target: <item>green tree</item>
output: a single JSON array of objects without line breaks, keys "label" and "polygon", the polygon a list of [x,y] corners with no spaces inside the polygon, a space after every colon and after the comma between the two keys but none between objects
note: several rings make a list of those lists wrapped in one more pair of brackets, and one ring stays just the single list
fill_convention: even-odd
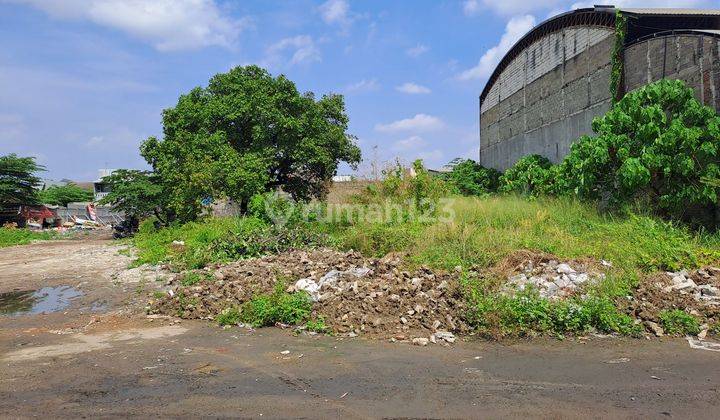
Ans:
[{"label": "green tree", "polygon": [[62,206],[66,206],[72,202],[85,202],[92,201],[95,195],[90,191],[84,189],[72,183],[61,186],[51,186],[38,192],[38,200],[43,203]]},{"label": "green tree", "polygon": [[457,190],[461,194],[467,196],[477,196],[490,193],[496,191],[499,185],[500,172],[492,168],[486,168],[475,161],[470,159],[463,160],[457,159],[452,162],[452,171],[447,174],[446,178]]},{"label": "green tree", "polygon": [[676,80],[660,80],[629,93],[604,116],[593,121],[593,126],[596,136],[585,136],[572,146],[571,151],[560,167],[561,179],[566,189],[584,198],[605,201],[615,207],[639,201],[667,216],[683,219],[692,214],[695,219],[700,214],[712,219],[717,213],[719,187],[703,180],[720,178],[720,116],[711,108],[704,106],[694,97],[693,90]]},{"label": "green tree", "polygon": [[544,156],[533,154],[524,157],[517,161],[512,167],[508,168],[500,178],[499,183],[499,191],[504,192],[514,192],[534,196],[555,193],[555,178],[557,170],[555,166]]},{"label": "green tree", "polygon": [[342,160],[353,166],[360,162],[360,150],[354,143],[355,138],[347,133],[348,123],[343,96],[327,95],[317,101],[313,93],[300,94],[294,83],[284,76],[272,77],[267,71],[256,66],[235,67],[230,72],[215,75],[206,88],[198,87],[180,97],[176,106],[163,111],[163,139],[148,138],[141,147],[141,154],[152,166],[164,191],[168,194],[168,206],[182,220],[192,220],[200,214],[204,199],[231,199],[246,207],[252,195],[281,188],[299,201],[325,196],[330,181]]},{"label": "green tree", "polygon": [[113,171],[111,175],[104,177],[102,181],[109,186],[110,192],[100,200],[100,204],[110,204],[114,210],[124,213],[127,218],[137,221],[154,214],[162,222],[167,224],[173,217],[165,211],[167,204],[166,195],[154,174],[147,171],[121,169]]},{"label": "green tree", "polygon": [[15,154],[11,154],[4,156],[0,156],[0,205],[34,204],[37,203],[36,189],[41,183],[40,178],[35,175],[37,172],[45,170],[43,166],[37,164],[34,157],[19,157]]}]

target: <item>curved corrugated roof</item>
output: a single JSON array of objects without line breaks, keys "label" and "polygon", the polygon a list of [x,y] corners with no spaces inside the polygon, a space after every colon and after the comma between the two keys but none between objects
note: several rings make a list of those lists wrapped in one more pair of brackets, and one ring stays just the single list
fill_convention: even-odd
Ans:
[{"label": "curved corrugated roof", "polygon": [[[670,31],[708,30],[709,31],[720,30],[720,10],[686,9],[656,9],[624,8],[619,10],[628,17],[628,30],[625,43],[631,43],[639,39],[643,39],[656,33],[662,33]],[[592,8],[578,9],[555,16],[544,21],[536,26],[513,45],[498,64],[488,80],[480,96],[480,106],[489,92],[505,68],[528,46],[538,39],[550,33],[572,26],[599,26],[615,29],[615,14],[617,10],[614,6],[596,6]]]}]

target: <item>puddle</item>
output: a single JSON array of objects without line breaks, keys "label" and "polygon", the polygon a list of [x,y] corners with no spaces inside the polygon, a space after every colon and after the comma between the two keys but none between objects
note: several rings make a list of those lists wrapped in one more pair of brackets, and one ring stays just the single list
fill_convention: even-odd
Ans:
[{"label": "puddle", "polygon": [[38,290],[22,291],[15,291],[0,294],[0,314],[5,315],[27,315],[40,314],[60,311],[70,306],[71,300],[83,295],[81,291],[70,286],[59,286],[55,287],[45,287]]}]

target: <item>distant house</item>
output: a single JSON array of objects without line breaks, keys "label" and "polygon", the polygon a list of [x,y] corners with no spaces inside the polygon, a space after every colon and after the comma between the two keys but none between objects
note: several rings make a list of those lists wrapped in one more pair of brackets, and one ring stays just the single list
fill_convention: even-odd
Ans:
[{"label": "distant house", "polygon": [[94,201],[98,201],[105,197],[110,191],[110,186],[102,181],[104,177],[111,175],[114,171],[114,169],[100,169],[98,179],[93,182],[93,186],[94,196],[95,196]]}]

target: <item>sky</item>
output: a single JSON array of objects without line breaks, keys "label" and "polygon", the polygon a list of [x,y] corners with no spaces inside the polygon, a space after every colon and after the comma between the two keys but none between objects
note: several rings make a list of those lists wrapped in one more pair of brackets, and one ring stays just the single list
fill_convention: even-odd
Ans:
[{"label": "sky", "polygon": [[[364,160],[357,174],[369,176],[371,165],[401,159],[405,164],[419,158],[434,169],[457,157],[478,159],[478,97],[494,67],[515,42],[532,27],[551,16],[574,8],[591,6],[593,2],[505,0],[331,0],[327,1],[281,0],[0,0],[0,156],[9,153],[34,157],[47,168],[46,178],[86,181],[96,179],[100,168],[148,168],[137,149],[148,136],[162,136],[161,111],[176,104],[178,96],[197,86],[206,86],[212,75],[230,70],[233,66],[253,64],[263,66],[274,75],[285,74],[304,92],[344,94],[352,134],[357,136]],[[720,0],[616,0],[613,5],[630,7],[720,7]],[[353,173],[350,168],[342,164],[339,174]]]}]

